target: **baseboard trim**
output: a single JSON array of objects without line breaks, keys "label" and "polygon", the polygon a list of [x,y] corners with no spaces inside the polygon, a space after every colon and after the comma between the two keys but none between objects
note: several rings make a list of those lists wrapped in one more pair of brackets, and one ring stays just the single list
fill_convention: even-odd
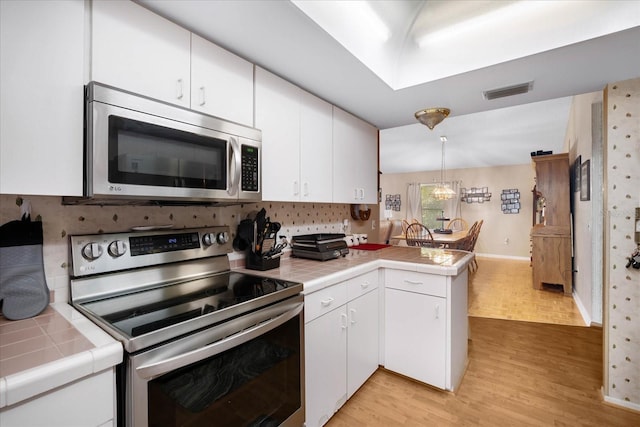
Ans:
[{"label": "baseboard trim", "polygon": [[578,309],[586,325],[591,326],[591,321],[592,321],[591,317],[586,308],[583,304],[578,294],[574,289],[572,295]]},{"label": "baseboard trim", "polygon": [[513,260],[530,261],[529,257],[512,256],[506,255],[492,254],[480,253],[476,253],[476,256],[486,258],[491,258],[508,259]]},{"label": "baseboard trim", "polygon": [[635,413],[640,413],[640,404],[635,403],[615,398],[605,395],[603,388],[600,389],[603,400],[606,404],[627,410],[631,411]]}]

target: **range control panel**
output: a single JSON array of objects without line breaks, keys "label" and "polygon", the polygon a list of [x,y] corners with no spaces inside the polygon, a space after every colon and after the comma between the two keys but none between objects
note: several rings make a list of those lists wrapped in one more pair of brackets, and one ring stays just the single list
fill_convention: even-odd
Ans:
[{"label": "range control panel", "polygon": [[70,242],[73,276],[78,277],[150,266],[193,259],[225,255],[233,251],[229,235],[229,226],[216,226],[196,229],[168,230],[155,230],[120,233],[70,236]]}]

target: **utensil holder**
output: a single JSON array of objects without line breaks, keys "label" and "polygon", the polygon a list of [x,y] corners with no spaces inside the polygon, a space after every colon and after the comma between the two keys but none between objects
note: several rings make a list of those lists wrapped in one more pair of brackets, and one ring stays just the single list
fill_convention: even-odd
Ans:
[{"label": "utensil holder", "polygon": [[272,269],[280,267],[280,257],[270,258],[271,259],[264,258],[262,254],[258,254],[252,251],[248,251],[246,259],[246,268],[254,270],[258,270],[263,271]]}]

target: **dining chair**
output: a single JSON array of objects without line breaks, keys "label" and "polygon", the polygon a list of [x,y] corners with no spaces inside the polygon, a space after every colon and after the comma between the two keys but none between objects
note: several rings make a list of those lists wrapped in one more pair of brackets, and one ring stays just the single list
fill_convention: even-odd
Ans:
[{"label": "dining chair", "polygon": [[468,223],[464,219],[460,217],[457,217],[453,219],[448,223],[446,228],[450,230],[457,231],[464,231],[469,229]]},{"label": "dining chair", "polygon": [[407,230],[410,224],[406,219],[403,219],[402,222],[402,233],[406,235]]},{"label": "dining chair", "polygon": [[424,225],[420,223],[413,223],[408,226],[406,233],[406,241],[408,246],[435,247],[435,243],[432,235],[428,228]]},{"label": "dining chair", "polygon": [[470,266],[470,270],[475,272],[478,268],[477,261],[475,255],[475,247],[479,234],[481,228],[483,224],[483,220],[475,222],[470,230],[468,234],[469,240],[467,243],[467,249],[463,249],[473,253],[473,258],[469,265]]}]

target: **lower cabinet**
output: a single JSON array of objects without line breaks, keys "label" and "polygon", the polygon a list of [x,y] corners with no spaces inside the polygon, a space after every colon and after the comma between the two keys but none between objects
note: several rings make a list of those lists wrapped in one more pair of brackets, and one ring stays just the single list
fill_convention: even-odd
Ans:
[{"label": "lower cabinet", "polygon": [[0,413],[0,426],[5,427],[20,427],[41,426],[54,427],[83,426],[110,427],[116,425],[115,415],[115,376],[113,368],[88,377],[11,407],[4,408]]},{"label": "lower cabinet", "polygon": [[305,304],[305,371],[306,427],[323,426],[331,417],[357,390],[378,367],[379,324],[378,279],[377,270],[321,290],[306,297]]},{"label": "lower cabinet", "polygon": [[445,390],[446,351],[445,347],[446,337],[446,299],[429,295],[425,295],[396,289],[385,289],[385,305],[386,309],[385,324],[385,368]]},{"label": "lower cabinet", "polygon": [[453,391],[461,381],[466,367],[468,343],[467,288],[468,273],[466,269],[455,276],[449,276],[390,269],[385,269],[384,318],[384,364],[385,368],[439,388]]}]

